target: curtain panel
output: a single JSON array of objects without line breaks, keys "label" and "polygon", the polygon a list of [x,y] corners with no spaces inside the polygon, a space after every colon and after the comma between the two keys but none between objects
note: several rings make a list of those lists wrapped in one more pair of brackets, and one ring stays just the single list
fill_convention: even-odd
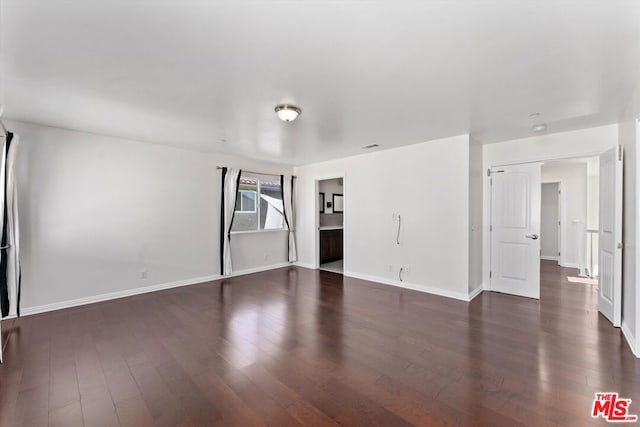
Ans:
[{"label": "curtain panel", "polygon": [[281,175],[281,185],[285,220],[288,230],[288,261],[293,262],[297,261],[297,251],[295,233],[295,219],[296,215],[295,208],[295,177],[290,176]]},{"label": "curtain panel", "polygon": [[230,244],[231,234],[231,230],[240,178],[241,170],[234,168],[225,168],[222,168],[221,220],[220,235],[220,270],[222,275],[228,275],[232,273],[233,269]]},{"label": "curtain panel", "polygon": [[9,132],[0,139],[1,158],[0,163],[0,187],[2,191],[0,198],[0,217],[2,225],[0,244],[0,307],[1,317],[12,316],[20,316],[20,302],[21,272],[19,252],[19,234],[18,211],[15,165],[15,160],[18,146],[17,139]]}]

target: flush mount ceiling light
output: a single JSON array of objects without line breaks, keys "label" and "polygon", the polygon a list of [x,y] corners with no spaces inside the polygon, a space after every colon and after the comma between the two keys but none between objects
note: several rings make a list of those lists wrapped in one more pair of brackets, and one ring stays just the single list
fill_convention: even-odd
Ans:
[{"label": "flush mount ceiling light", "polygon": [[275,107],[275,111],[279,118],[285,122],[292,122],[301,114],[302,110],[298,107],[293,105],[287,104],[280,104]]},{"label": "flush mount ceiling light", "polygon": [[543,132],[547,130],[547,124],[542,121],[541,114],[537,112],[529,115],[529,117],[533,123],[532,127],[531,128],[534,133],[539,133]]},{"label": "flush mount ceiling light", "polygon": [[539,123],[541,124],[536,124],[532,126],[532,128],[533,132],[538,133],[539,133],[543,132],[547,130],[547,125],[544,123]]}]

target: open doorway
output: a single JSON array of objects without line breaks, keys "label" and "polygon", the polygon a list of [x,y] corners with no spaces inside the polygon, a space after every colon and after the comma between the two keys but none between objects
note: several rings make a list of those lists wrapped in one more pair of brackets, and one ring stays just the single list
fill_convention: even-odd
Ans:
[{"label": "open doorway", "polygon": [[[605,198],[603,206],[600,200],[601,172],[600,157],[584,157],[496,167],[491,169],[492,213],[491,290],[516,295],[540,299],[542,304],[552,307],[569,307],[573,310],[602,311],[602,299],[598,274],[600,246],[599,238],[601,209],[608,210],[611,203]],[[612,187],[607,180],[605,188]],[[602,194],[613,193],[613,189]]]},{"label": "open doorway", "polygon": [[338,178],[320,180],[317,182],[318,194],[318,249],[319,259],[318,264],[320,269],[343,274],[344,266],[344,179],[340,177]]},{"label": "open doorway", "polygon": [[560,266],[561,230],[561,216],[560,212],[561,182],[543,182],[541,188],[541,231],[540,235],[541,243],[541,247],[540,256],[541,260],[554,261]]},{"label": "open doorway", "polygon": [[491,278],[491,290],[535,298],[540,298],[540,277],[548,284],[549,272],[561,273],[556,267],[563,267],[562,274],[576,283],[597,284],[598,256],[599,244],[597,237],[599,218],[599,157],[586,157],[511,165],[495,168],[491,170],[492,188],[492,272],[497,274]]},{"label": "open doorway", "polygon": [[577,283],[597,284],[598,266],[599,183],[599,157],[585,157],[579,158],[548,161],[543,164],[541,170],[541,259],[543,265],[548,265],[550,260],[562,267],[576,271],[566,270]]},{"label": "open doorway", "polygon": [[[489,171],[491,189],[489,286],[492,291],[538,299],[546,306],[555,307],[567,306],[573,310],[598,311],[616,326],[620,326],[621,299],[622,219],[622,172],[623,154],[619,146],[606,151],[599,156],[516,164],[492,167]],[[543,206],[543,192],[547,192],[546,206]],[[558,259],[553,259],[553,253],[557,249]],[[545,249],[548,253],[543,252],[542,242],[546,241]],[[547,226],[541,223],[546,220]]]},{"label": "open doorway", "polygon": [[[590,157],[549,161],[542,164],[541,205],[541,263],[540,267],[541,287],[541,304],[556,308],[590,312],[598,310],[598,299],[599,287],[598,276],[599,184],[599,157]],[[553,258],[554,250],[558,257]]]}]

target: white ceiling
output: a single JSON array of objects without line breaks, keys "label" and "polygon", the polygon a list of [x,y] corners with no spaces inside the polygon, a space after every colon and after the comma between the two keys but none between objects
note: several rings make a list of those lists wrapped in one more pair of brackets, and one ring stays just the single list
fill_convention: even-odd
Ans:
[{"label": "white ceiling", "polygon": [[[2,102],[8,118],[189,148],[234,153],[263,159],[301,164],[363,152],[360,147],[377,142],[382,149],[466,133],[485,143],[531,135],[529,113],[540,112],[551,133],[615,122],[626,108],[640,80],[640,1],[568,1],[554,0],[462,1],[296,1],[90,0],[76,1],[0,0],[0,25]],[[282,101],[297,103],[304,111],[297,121],[288,125],[278,120],[272,108]]]}]

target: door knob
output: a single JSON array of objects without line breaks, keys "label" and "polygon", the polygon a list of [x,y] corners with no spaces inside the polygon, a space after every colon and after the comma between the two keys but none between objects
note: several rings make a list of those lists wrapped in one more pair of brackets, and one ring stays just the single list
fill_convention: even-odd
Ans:
[{"label": "door knob", "polygon": [[533,240],[537,240],[539,236],[536,234],[529,234],[531,235],[526,235],[525,237]]}]

